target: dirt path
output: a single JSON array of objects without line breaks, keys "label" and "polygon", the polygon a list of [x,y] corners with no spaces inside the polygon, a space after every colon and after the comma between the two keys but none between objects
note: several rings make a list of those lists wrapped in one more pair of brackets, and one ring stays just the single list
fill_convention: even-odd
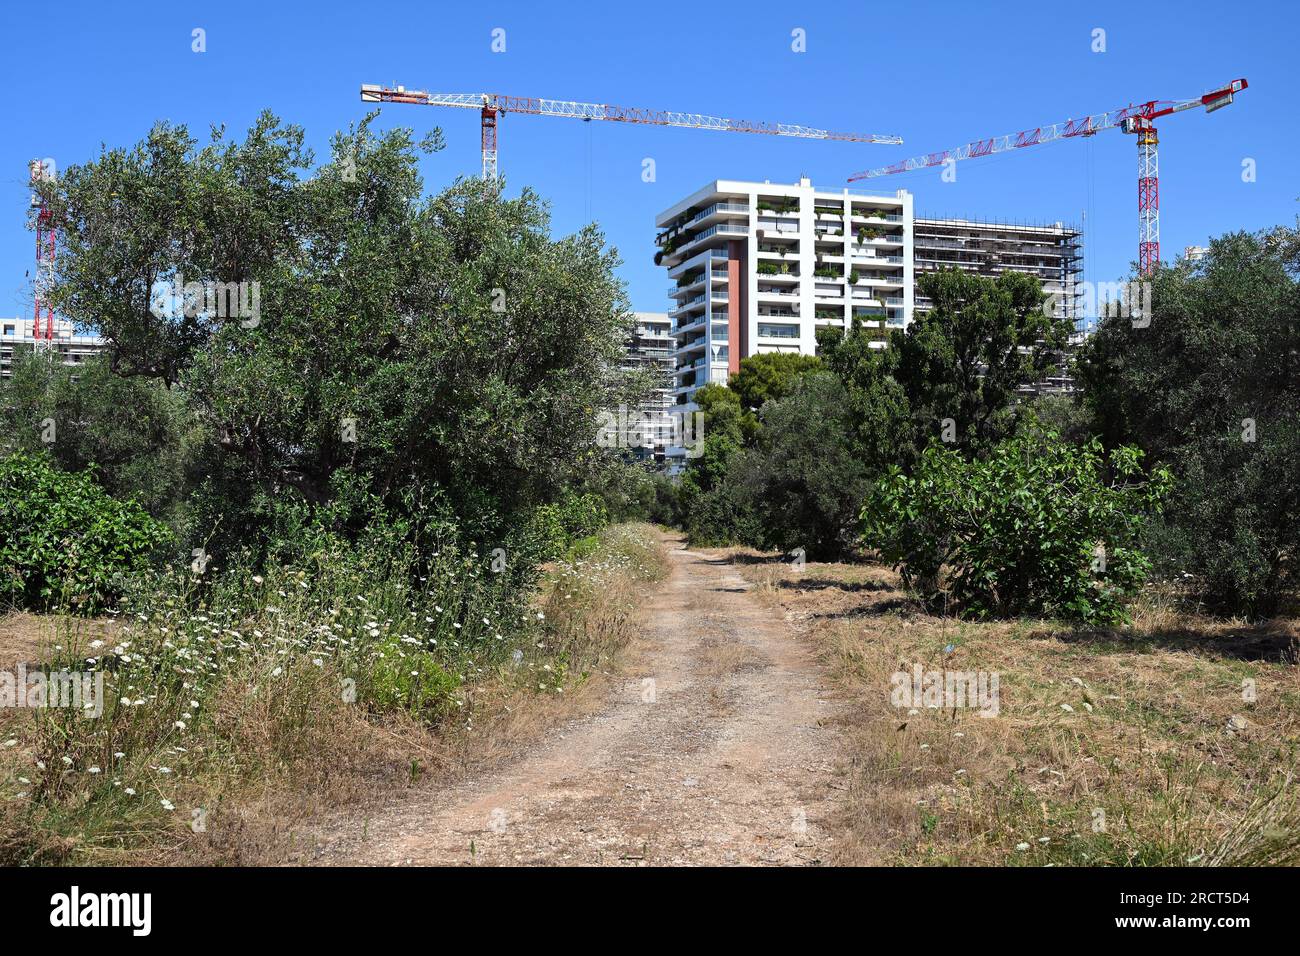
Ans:
[{"label": "dirt path", "polygon": [[680,542],[668,538],[672,567],[645,607],[646,632],[626,678],[613,688],[603,710],[560,727],[545,742],[493,773],[437,792],[420,793],[324,839],[314,862],[373,865],[452,864],[473,862],[492,865],[814,864],[826,858],[829,837],[822,826],[833,802],[836,737],[830,722],[835,709],[817,667],[777,610],[762,606],[727,560],[681,549]]}]

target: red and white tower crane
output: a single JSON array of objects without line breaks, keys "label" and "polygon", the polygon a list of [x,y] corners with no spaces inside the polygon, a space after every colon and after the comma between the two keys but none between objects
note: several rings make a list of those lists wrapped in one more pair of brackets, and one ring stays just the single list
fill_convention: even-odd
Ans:
[{"label": "red and white tower crane", "polygon": [[972,142],[960,147],[915,157],[892,165],[855,174],[848,179],[852,182],[1012,150],[1077,136],[1091,136],[1106,129],[1115,128],[1136,136],[1139,153],[1138,204],[1139,208],[1139,237],[1138,258],[1140,273],[1149,276],[1159,261],[1159,220],[1158,137],[1154,122],[1158,118],[1196,107],[1204,107],[1208,113],[1233,103],[1234,94],[1248,87],[1244,77],[1197,97],[1178,101],[1156,100],[1006,135]]},{"label": "red and white tower crane", "polygon": [[[32,334],[37,346],[48,345],[55,337],[53,313],[48,300],[49,288],[52,278],[56,241],[56,234],[50,209],[38,188],[39,184],[53,179],[53,170],[48,162],[36,159],[29,162],[29,182],[32,188],[30,205],[32,210],[36,237],[36,271],[33,285],[34,295],[34,317]],[[45,322],[42,328],[42,311],[45,315]]]},{"label": "red and white tower crane", "polygon": [[902,138],[890,135],[839,133],[798,125],[728,119],[699,114],[482,93],[439,93],[364,85],[360,89],[362,102],[393,103],[480,109],[481,113],[483,179],[497,179],[497,126],[499,114],[510,112],[587,120],[596,120],[762,134],[810,139],[901,145]]}]

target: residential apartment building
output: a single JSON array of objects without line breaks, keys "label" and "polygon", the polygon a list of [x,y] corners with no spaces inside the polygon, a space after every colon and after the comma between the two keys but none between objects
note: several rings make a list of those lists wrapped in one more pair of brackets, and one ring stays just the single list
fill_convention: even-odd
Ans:
[{"label": "residential apartment building", "polygon": [[[65,365],[78,365],[105,348],[104,340],[96,336],[76,334],[72,324],[63,320],[55,319],[55,337],[50,340],[40,340],[40,346],[58,351]],[[11,377],[16,355],[39,344],[33,336],[33,319],[3,318],[0,322],[0,378]]]},{"label": "residential apartment building", "polygon": [[657,261],[669,271],[674,359],[671,393],[675,414],[695,411],[692,395],[707,382],[725,383],[744,357],[769,352],[816,353],[816,329],[826,326],[848,327],[855,317],[882,331],[911,322],[913,277],[912,197],[906,190],[883,196],[816,189],[806,177],[793,184],[715,180],[658,214]]},{"label": "residential apartment building", "polygon": [[[884,348],[888,329],[905,327],[931,304],[914,289],[924,273],[952,267],[991,277],[1011,270],[1036,277],[1049,297],[1056,315],[1074,324],[1071,348],[1083,341],[1087,323],[1081,304],[1082,230],[1061,223],[1037,224],[940,218],[914,218],[912,195],[903,189],[891,195],[819,190],[806,177],[794,184],[715,180],[657,215],[657,262],[668,270],[673,357],[670,406],[675,414],[694,412],[693,394],[708,381],[724,384],[743,358],[766,352],[816,353],[816,329],[861,320]],[[1075,384],[1063,372],[1024,390],[1030,393],[1071,392]],[[683,450],[670,447],[668,454],[677,458]]]},{"label": "residential apartment building", "polygon": [[[1056,315],[1078,326],[1081,321],[1079,280],[1082,266],[1081,231],[1058,222],[1047,225],[1036,225],[962,219],[918,218],[914,220],[915,271],[918,279],[925,273],[945,268],[955,268],[988,276],[1018,271],[1038,278],[1051,299]],[[930,301],[918,293],[914,304],[917,310],[929,309]]]},{"label": "residential apartment building", "polygon": [[626,368],[648,371],[659,384],[641,407],[633,411],[638,413],[638,426],[634,438],[634,450],[638,456],[662,462],[672,437],[672,424],[671,413],[674,402],[671,387],[674,365],[674,350],[671,329],[672,322],[666,313],[648,312],[635,312],[636,324],[627,346]]}]

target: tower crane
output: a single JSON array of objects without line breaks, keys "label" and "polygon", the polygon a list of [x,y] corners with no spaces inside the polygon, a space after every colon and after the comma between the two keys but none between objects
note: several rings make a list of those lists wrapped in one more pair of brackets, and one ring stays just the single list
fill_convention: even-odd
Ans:
[{"label": "tower crane", "polygon": [[889,135],[840,133],[799,125],[726,119],[707,115],[484,93],[435,93],[362,84],[361,97],[363,102],[394,103],[479,109],[481,117],[483,178],[488,181],[497,179],[497,131],[499,115],[510,112],[579,119],[586,121],[596,120],[762,134],[810,139],[901,145],[902,138]]},{"label": "tower crane", "polygon": [[[36,234],[36,255],[37,267],[34,282],[34,314],[32,334],[36,347],[48,346],[55,337],[55,326],[52,308],[49,303],[49,296],[56,245],[56,235],[51,211],[39,189],[40,184],[54,178],[53,170],[46,160],[34,159],[29,164],[29,180],[32,190],[30,201],[31,216]],[[44,310],[46,322],[42,328],[42,314]]]},{"label": "tower crane", "polygon": [[1078,136],[1091,136],[1110,128],[1120,128],[1122,132],[1135,135],[1139,153],[1138,187],[1139,229],[1138,263],[1141,275],[1150,275],[1159,261],[1159,219],[1158,136],[1153,120],[1195,107],[1204,107],[1208,114],[1231,104],[1235,94],[1247,88],[1247,81],[1242,77],[1198,97],[1181,100],[1155,100],[997,137],[975,141],[956,148],[914,157],[889,166],[858,173],[848,179],[852,182],[968,159]]}]

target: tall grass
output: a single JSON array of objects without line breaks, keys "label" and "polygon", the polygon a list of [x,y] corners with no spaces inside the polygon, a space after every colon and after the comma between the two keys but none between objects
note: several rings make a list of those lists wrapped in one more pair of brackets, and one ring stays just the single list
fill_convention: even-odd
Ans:
[{"label": "tall grass", "polygon": [[407,715],[433,725],[458,706],[461,687],[507,656],[536,629],[524,593],[493,573],[485,557],[447,545],[415,562],[414,554],[361,549],[319,552],[298,568],[271,568],[258,575],[235,567],[209,579],[186,569],[161,575],[133,594],[113,615],[118,624],[106,641],[72,618],[57,619],[47,669],[93,672],[103,677],[103,712],[96,719],[65,707],[34,710],[20,742],[30,755],[30,766],[15,775],[8,802],[24,808],[0,845],[8,861],[60,859],[74,845],[82,858],[129,847],[149,831],[168,828],[174,814],[194,812],[199,825],[208,808],[192,806],[196,780],[204,780],[203,799],[211,799],[212,783],[269,778],[308,759],[346,722],[360,716]]},{"label": "tall grass", "polygon": [[636,586],[662,572],[654,535],[644,528],[612,528],[581,542],[549,569],[538,592],[494,572],[489,557],[449,545],[419,554],[367,548],[322,550],[297,567],[269,569],[258,575],[236,567],[211,576],[178,571],[157,579],[115,609],[115,627],[58,617],[54,625],[47,667],[97,671],[104,679],[103,715],[95,719],[60,707],[35,710],[0,743],[14,741],[0,757],[0,849],[1,863],[162,862],[184,858],[192,834],[212,826],[217,815],[277,788],[325,791],[343,779],[390,772],[414,751],[436,757],[442,731],[473,729],[477,688],[496,684],[529,693],[560,693],[625,642],[631,632]]}]

